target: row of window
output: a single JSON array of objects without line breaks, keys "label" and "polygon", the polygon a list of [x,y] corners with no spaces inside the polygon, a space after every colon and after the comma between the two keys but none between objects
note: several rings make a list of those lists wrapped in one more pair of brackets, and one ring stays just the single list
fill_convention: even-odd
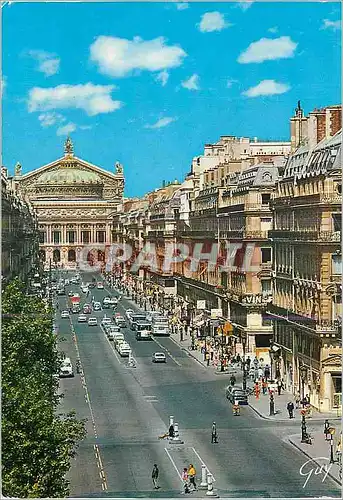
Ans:
[{"label": "row of window", "polygon": [[[93,260],[104,261],[105,255],[103,251],[99,250],[95,253],[95,255],[91,252],[88,253],[87,260],[89,261]],[[69,249],[67,255],[67,261],[70,262],[76,262],[76,253],[74,249]],[[60,262],[61,260],[61,251],[58,249],[54,249],[52,257],[52,261],[55,262]],[[42,261],[45,262],[47,258],[45,250],[40,250],[39,254]]]},{"label": "row of window", "polygon": [[[77,235],[76,231],[67,231],[66,238],[66,244],[73,244],[77,243]],[[106,231],[96,231],[95,235],[95,239],[94,243],[106,243]],[[92,243],[91,238],[91,231],[86,230],[81,232],[81,243],[86,244]],[[57,244],[65,243],[62,241],[62,235],[61,231],[52,231],[52,243]],[[47,235],[45,231],[40,231],[39,236],[39,241],[41,244],[48,243],[47,239]]]}]

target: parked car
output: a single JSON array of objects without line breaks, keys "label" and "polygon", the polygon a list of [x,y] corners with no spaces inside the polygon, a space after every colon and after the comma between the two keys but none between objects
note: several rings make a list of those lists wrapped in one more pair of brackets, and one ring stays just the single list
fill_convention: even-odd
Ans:
[{"label": "parked car", "polygon": [[100,302],[94,302],[93,305],[93,310],[96,311],[100,311],[102,309],[101,304]]},{"label": "parked car", "polygon": [[63,310],[61,313],[61,318],[63,319],[67,319],[71,316],[70,315],[68,310]]},{"label": "parked car", "polygon": [[78,317],[78,323],[88,322],[87,321],[87,316],[84,314],[80,314]]},{"label": "parked car", "polygon": [[88,320],[88,325],[91,326],[97,326],[97,318],[95,317],[90,317]]},{"label": "parked car", "polygon": [[228,400],[232,403],[236,403],[234,402],[237,401],[239,405],[247,405],[248,403],[248,398],[245,390],[242,389],[238,387],[234,387],[230,386],[226,388],[226,396]]},{"label": "parked car", "polygon": [[117,349],[118,349],[120,344],[123,342],[125,342],[124,334],[122,333],[117,332],[113,332],[113,335],[112,335],[114,343]]},{"label": "parked car", "polygon": [[120,333],[120,328],[115,326],[113,327],[108,329],[106,333],[109,340],[113,340],[113,342],[117,333]]},{"label": "parked car", "polygon": [[109,309],[111,306],[111,299],[109,297],[105,297],[102,302],[102,307],[105,309]]},{"label": "parked car", "polygon": [[125,342],[124,342],[119,345],[118,351],[121,357],[129,357],[129,356],[131,353],[131,349],[129,344]]},{"label": "parked car", "polygon": [[69,357],[66,357],[62,362],[60,367],[59,376],[60,378],[67,377],[74,377],[74,374],[72,365],[71,361]]},{"label": "parked car", "polygon": [[104,287],[103,282],[98,282],[97,285],[97,289],[104,289]]},{"label": "parked car", "polygon": [[165,363],[166,361],[166,357],[164,353],[159,352],[155,352],[152,356],[152,362],[157,363]]}]

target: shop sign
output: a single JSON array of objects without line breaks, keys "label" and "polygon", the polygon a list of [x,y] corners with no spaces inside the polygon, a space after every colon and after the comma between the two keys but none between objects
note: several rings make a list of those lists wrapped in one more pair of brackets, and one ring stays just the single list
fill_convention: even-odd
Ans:
[{"label": "shop sign", "polygon": [[204,300],[197,300],[197,310],[205,310],[206,308],[206,301]]},{"label": "shop sign", "polygon": [[216,319],[222,317],[222,309],[211,309],[211,319]]}]

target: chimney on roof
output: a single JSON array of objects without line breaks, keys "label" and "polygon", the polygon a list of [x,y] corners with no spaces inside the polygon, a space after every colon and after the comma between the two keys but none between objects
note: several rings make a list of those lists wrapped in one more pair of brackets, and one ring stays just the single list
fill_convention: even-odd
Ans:
[{"label": "chimney on roof", "polygon": [[163,188],[166,187],[166,182],[164,179],[162,182],[162,186]]}]

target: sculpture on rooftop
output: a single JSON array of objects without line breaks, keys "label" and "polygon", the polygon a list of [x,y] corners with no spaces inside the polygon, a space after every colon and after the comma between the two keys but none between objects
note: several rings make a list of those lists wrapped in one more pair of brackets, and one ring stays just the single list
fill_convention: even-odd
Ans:
[{"label": "sculpture on rooftop", "polygon": [[123,173],[123,165],[119,162],[118,161],[115,163],[116,173]]},{"label": "sculpture on rooftop", "polygon": [[18,161],[15,166],[15,176],[20,176],[22,172],[22,167],[20,163]]},{"label": "sculpture on rooftop", "polygon": [[64,150],[65,154],[73,154],[73,144],[70,137],[68,136],[65,142],[64,146]]}]

